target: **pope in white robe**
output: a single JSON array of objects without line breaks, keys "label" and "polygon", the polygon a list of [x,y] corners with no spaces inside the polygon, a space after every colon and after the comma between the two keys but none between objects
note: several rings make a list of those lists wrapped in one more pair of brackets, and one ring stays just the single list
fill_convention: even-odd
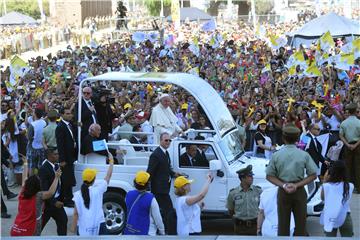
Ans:
[{"label": "pope in white robe", "polygon": [[159,104],[153,108],[152,113],[150,119],[150,123],[154,128],[154,136],[155,144],[158,144],[160,141],[160,134],[164,132],[168,132],[170,136],[175,136],[183,131],[182,130],[177,124],[178,119],[172,111],[170,107],[171,102],[171,98],[168,94],[164,94],[162,95],[161,95]]}]

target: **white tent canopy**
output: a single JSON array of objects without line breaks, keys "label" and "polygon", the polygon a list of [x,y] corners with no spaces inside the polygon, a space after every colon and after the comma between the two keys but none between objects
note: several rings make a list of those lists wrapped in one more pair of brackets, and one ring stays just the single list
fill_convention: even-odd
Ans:
[{"label": "white tent canopy", "polygon": [[33,18],[29,16],[22,14],[18,12],[10,12],[10,13],[3,15],[5,16],[0,17],[0,25],[16,25],[33,24],[37,24],[36,20]]},{"label": "white tent canopy", "polygon": [[[212,17],[210,15],[203,11],[195,7],[183,7],[185,8],[180,8],[180,21],[183,22],[187,19],[190,21],[198,21],[196,20],[203,21],[207,21],[212,19]],[[167,18],[167,21],[172,21],[171,16],[170,14]]]},{"label": "white tent canopy", "polygon": [[340,16],[334,13],[329,13],[319,17],[309,22],[304,25],[299,29],[288,35],[293,36],[292,45],[297,47],[301,44],[308,45],[319,38],[328,31],[330,31],[330,34],[334,37],[347,37],[360,36],[360,24],[354,20],[346,18],[347,17]]}]

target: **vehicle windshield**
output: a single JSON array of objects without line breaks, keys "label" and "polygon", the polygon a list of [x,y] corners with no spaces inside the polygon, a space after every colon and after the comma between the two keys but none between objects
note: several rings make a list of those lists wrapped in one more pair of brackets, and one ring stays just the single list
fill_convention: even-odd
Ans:
[{"label": "vehicle windshield", "polygon": [[223,137],[219,144],[222,151],[225,156],[225,158],[229,165],[233,163],[236,160],[240,158],[240,157],[244,152],[243,147],[241,144],[239,135],[241,134],[239,132],[236,128],[236,130],[229,133]]}]

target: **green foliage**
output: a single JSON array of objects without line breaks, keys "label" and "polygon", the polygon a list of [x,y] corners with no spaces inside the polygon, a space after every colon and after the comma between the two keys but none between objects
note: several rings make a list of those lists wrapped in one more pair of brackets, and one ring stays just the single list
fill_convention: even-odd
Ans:
[{"label": "green foliage", "polygon": [[[35,19],[39,19],[41,18],[40,13],[40,11],[37,0],[25,0],[27,1],[21,0],[6,0],[7,13],[14,11],[20,12],[20,13],[31,16]],[[44,12],[46,16],[49,16],[49,0],[43,0],[43,6]],[[0,6],[0,12],[2,16],[4,13],[4,8],[2,0]]]},{"label": "green foliage", "polygon": [[[255,4],[255,10],[257,15],[263,15],[267,14],[272,10],[274,6],[274,1],[276,0],[254,0]],[[251,1],[249,0],[248,1],[249,6],[251,6]]]},{"label": "green foliage", "polygon": [[[161,7],[161,0],[145,0],[145,4],[151,16],[158,16],[160,15]],[[171,7],[171,0],[163,0],[164,11],[164,15],[166,16],[166,14],[165,13],[168,12],[167,9],[168,11]]]}]

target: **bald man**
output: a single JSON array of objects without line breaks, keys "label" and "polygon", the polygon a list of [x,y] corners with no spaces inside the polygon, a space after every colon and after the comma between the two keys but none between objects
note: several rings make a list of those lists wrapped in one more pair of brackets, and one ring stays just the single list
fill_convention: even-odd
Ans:
[{"label": "bald man", "polygon": [[164,132],[166,132],[172,137],[177,135],[182,132],[181,128],[177,124],[178,119],[177,118],[172,111],[170,107],[171,103],[171,99],[170,95],[166,94],[162,94],[160,97],[159,101],[160,101],[158,105],[153,108],[152,113],[150,119],[150,123],[154,128],[155,138],[155,143],[159,144],[160,140],[160,134]]}]

